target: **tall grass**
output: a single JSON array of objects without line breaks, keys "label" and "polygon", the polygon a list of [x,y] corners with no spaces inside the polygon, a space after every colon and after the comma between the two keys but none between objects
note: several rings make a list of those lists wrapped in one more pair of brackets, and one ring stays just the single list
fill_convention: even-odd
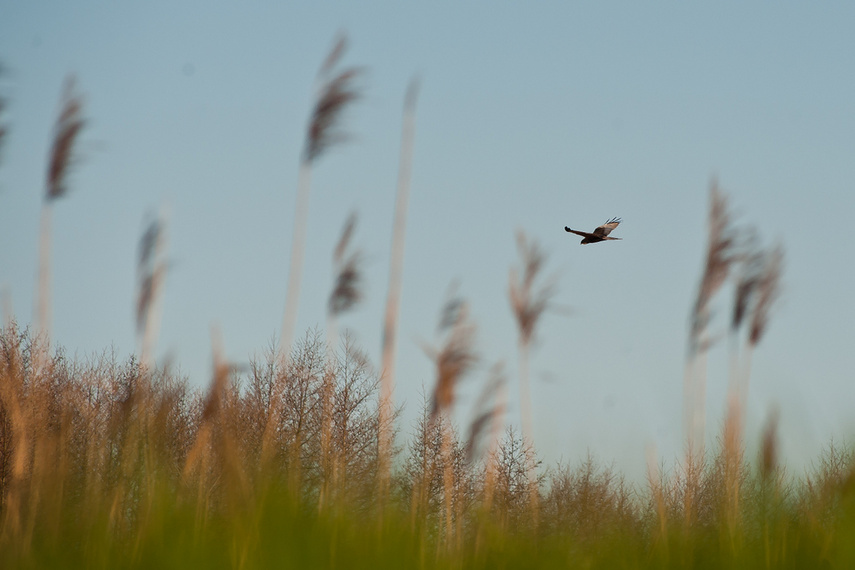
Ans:
[{"label": "tall grass", "polygon": [[[287,368],[296,324],[301,283],[312,169],[316,161],[330,148],[346,138],[339,126],[343,113],[361,95],[354,83],[362,72],[356,68],[349,68],[339,71],[335,70],[346,49],[347,44],[345,35],[340,35],[319,70],[316,80],[316,90],[314,106],[306,131],[299,169],[289,270],[279,354],[283,361],[283,366]],[[266,459],[271,456],[274,424],[279,413],[277,398],[272,400],[263,442],[263,454]],[[278,393],[281,387],[274,383],[274,388]]]},{"label": "tall grass", "polygon": [[[512,311],[516,319],[518,328],[520,404],[522,429],[522,437],[527,446],[533,446],[532,408],[529,381],[529,363],[531,344],[538,324],[541,318],[550,307],[550,303],[556,292],[553,280],[536,289],[535,282],[542,270],[547,257],[536,242],[529,242],[523,231],[517,233],[517,244],[523,268],[521,274],[517,268],[511,268],[509,278],[509,295]],[[527,465],[530,490],[531,508],[536,517],[539,507],[539,494],[536,488],[536,476],[533,461]]]},{"label": "tall grass", "polygon": [[53,203],[67,194],[69,175],[78,158],[76,150],[77,140],[85,125],[85,121],[82,115],[83,104],[82,99],[76,88],[76,79],[70,75],[66,80],[63,90],[59,116],[55,124],[47,171],[44,197],[42,207],[40,232],[39,259],[35,314],[39,333],[42,337],[43,351],[48,351],[50,347],[51,312],[50,292],[51,223]]},{"label": "tall grass", "polygon": [[397,344],[397,326],[400,310],[407,207],[408,205],[415,131],[415,112],[419,89],[419,82],[414,79],[409,84],[404,103],[400,155],[390,259],[389,280],[382,336],[382,352],[380,406],[380,459],[381,463],[379,485],[380,496],[385,496],[390,478],[393,428],[391,424],[395,378],[395,363]]}]

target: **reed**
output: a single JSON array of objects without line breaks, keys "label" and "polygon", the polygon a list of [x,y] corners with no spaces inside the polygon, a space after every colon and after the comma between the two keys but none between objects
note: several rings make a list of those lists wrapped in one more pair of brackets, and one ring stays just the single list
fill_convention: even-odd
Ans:
[{"label": "reed", "polygon": [[475,326],[469,317],[468,303],[453,294],[444,305],[440,320],[440,332],[444,332],[446,337],[440,349],[426,349],[436,366],[436,379],[432,397],[428,424],[433,424],[440,416],[444,417],[442,433],[441,453],[443,468],[443,490],[445,514],[444,539],[448,550],[456,550],[459,546],[459,534],[454,524],[455,520],[459,521],[454,512],[454,494],[455,482],[453,449],[450,415],[455,399],[455,394],[458,383],[469,374],[478,361],[478,357],[474,350]]},{"label": "reed", "polygon": [[153,352],[159,329],[161,314],[161,302],[167,266],[166,253],[167,241],[168,213],[166,208],[162,208],[158,216],[149,222],[139,242],[137,264],[137,280],[136,329],[141,365],[150,369],[153,365]]},{"label": "reed", "polygon": [[347,68],[338,72],[336,68],[346,49],[346,38],[342,35],[336,41],[330,53],[320,68],[316,81],[318,91],[310,120],[306,132],[300,166],[294,220],[294,233],[292,239],[291,257],[281,340],[282,352],[287,359],[294,333],[302,272],[308,204],[312,168],[315,162],[332,147],[348,138],[340,127],[345,110],[360,98],[360,92],[355,83],[363,72],[357,68]]},{"label": "reed", "polygon": [[[357,68],[347,68],[337,72],[337,66],[346,49],[346,37],[340,34],[329,54],[321,66],[316,80],[317,92],[313,109],[306,132],[300,161],[294,217],[294,231],[292,239],[288,281],[280,344],[279,356],[283,361],[283,367],[287,370],[297,317],[299,294],[301,284],[312,169],[315,162],[332,147],[346,139],[346,135],[339,127],[346,109],[361,96],[355,82],[363,72]],[[273,421],[277,415],[275,407],[263,439],[262,454],[266,461],[271,453]]]},{"label": "reed", "polygon": [[[684,378],[684,424],[687,441],[686,457],[687,473],[698,473],[699,469],[689,463],[704,463],[704,451],[706,392],[706,356],[711,340],[707,330],[711,314],[710,305],[715,295],[725,283],[736,259],[739,236],[737,229],[733,226],[726,196],[719,190],[717,181],[713,180],[709,192],[709,210],[707,226],[708,236],[702,275],[695,300],[690,315],[690,330]],[[686,494],[686,513],[692,512],[695,491]],[[698,487],[696,482],[692,487]]]},{"label": "reed", "polygon": [[70,172],[78,161],[77,142],[86,122],[83,116],[83,100],[77,90],[75,76],[69,76],[65,81],[61,98],[59,117],[55,123],[48,165],[44,198],[42,205],[36,303],[36,321],[45,351],[50,350],[50,322],[51,318],[50,293],[51,218],[53,202],[67,195]]},{"label": "reed", "polygon": [[[517,234],[517,245],[523,272],[511,267],[509,278],[509,295],[512,312],[516,319],[518,330],[520,404],[522,424],[522,436],[527,448],[533,446],[533,432],[531,416],[531,399],[529,381],[529,363],[531,344],[538,324],[541,318],[551,307],[551,302],[557,291],[554,277],[536,289],[535,281],[539,276],[546,261],[546,256],[537,242],[529,242],[524,233],[520,230]],[[528,466],[531,503],[533,512],[537,514],[539,497],[536,485],[535,467],[533,463]]]},{"label": "reed", "polygon": [[335,355],[338,345],[338,316],[352,309],[362,299],[362,255],[360,251],[350,251],[350,243],[357,224],[357,215],[353,212],[346,221],[341,236],[333,254],[334,285],[328,301],[327,318],[327,356],[328,370],[324,378],[321,407],[322,411],[321,454],[323,482],[319,496],[319,509],[323,509],[330,485],[334,486],[338,468],[338,458],[331,453],[330,440],[333,420],[335,372],[333,368],[335,364]]},{"label": "reed", "polygon": [[380,419],[379,450],[381,464],[379,473],[378,488],[381,497],[386,497],[390,479],[392,442],[391,433],[392,429],[391,420],[394,401],[395,371],[395,361],[397,345],[397,326],[400,309],[407,208],[409,197],[415,130],[415,112],[419,89],[419,82],[413,78],[408,87],[404,103],[400,154],[390,258],[389,279],[382,338],[380,409]]}]

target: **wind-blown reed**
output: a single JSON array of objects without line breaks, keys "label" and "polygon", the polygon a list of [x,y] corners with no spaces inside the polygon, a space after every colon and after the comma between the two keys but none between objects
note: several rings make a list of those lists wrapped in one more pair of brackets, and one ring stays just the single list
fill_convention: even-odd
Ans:
[{"label": "wind-blown reed", "polygon": [[54,201],[65,196],[68,191],[68,178],[73,167],[79,161],[76,149],[78,138],[86,124],[82,113],[83,107],[82,96],[77,92],[75,76],[69,76],[65,82],[60,104],[60,113],[54,128],[46,178],[46,183],[41,218],[39,260],[35,314],[39,333],[42,337],[43,351],[49,351],[50,347],[51,310],[50,303],[50,281],[51,227],[52,205]]}]

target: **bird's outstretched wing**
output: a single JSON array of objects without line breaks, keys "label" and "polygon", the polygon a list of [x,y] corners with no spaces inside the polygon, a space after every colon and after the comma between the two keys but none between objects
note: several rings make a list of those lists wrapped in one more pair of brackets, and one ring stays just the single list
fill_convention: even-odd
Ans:
[{"label": "bird's outstretched wing", "polygon": [[596,236],[600,237],[604,237],[608,236],[611,231],[618,227],[622,220],[619,218],[612,218],[602,225],[596,228],[593,233]]},{"label": "bird's outstretched wing", "polygon": [[590,233],[574,230],[566,226],[565,227],[565,231],[568,232],[573,233],[580,236],[591,239],[595,239],[599,236]]}]

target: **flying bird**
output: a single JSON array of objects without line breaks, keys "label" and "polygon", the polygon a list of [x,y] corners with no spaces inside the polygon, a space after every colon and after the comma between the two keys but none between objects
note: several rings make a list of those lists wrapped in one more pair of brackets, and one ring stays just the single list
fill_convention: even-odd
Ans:
[{"label": "flying bird", "polygon": [[615,229],[623,221],[619,218],[612,218],[597,228],[591,233],[574,230],[566,226],[565,227],[565,231],[579,235],[585,238],[579,243],[584,244],[594,243],[606,240],[619,240],[623,238],[608,237],[611,231]]}]

